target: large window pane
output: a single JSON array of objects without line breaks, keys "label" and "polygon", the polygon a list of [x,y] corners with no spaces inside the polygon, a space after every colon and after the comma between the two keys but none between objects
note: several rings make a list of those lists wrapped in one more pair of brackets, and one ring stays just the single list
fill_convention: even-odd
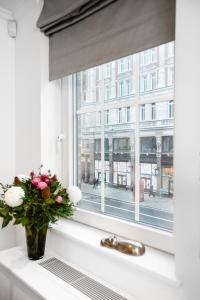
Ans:
[{"label": "large window pane", "polygon": [[76,106],[75,110],[76,118],[75,139],[77,182],[83,193],[83,198],[79,205],[79,207],[130,221],[168,231],[173,231],[173,140],[174,118],[174,88],[173,71],[169,74],[168,70],[174,70],[174,61],[173,42],[170,42],[170,56],[169,53],[169,43],[137,54],[128,56],[76,74],[75,87]]}]

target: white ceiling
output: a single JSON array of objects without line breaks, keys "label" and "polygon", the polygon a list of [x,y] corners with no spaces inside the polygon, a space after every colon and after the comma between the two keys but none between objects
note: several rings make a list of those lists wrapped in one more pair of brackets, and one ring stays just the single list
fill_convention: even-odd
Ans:
[{"label": "white ceiling", "polygon": [[29,1],[31,0],[0,0],[0,8],[2,8],[6,10],[8,10],[14,13],[15,12],[25,4],[25,2]]}]

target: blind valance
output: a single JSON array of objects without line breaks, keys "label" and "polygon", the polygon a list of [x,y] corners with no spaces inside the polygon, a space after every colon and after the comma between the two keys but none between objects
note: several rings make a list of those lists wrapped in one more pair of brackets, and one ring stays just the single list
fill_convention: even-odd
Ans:
[{"label": "blind valance", "polygon": [[43,32],[49,36],[49,60],[50,80],[56,79],[100,64],[168,42],[175,39],[175,0],[89,0],[45,0],[42,12],[38,21],[38,25]]}]

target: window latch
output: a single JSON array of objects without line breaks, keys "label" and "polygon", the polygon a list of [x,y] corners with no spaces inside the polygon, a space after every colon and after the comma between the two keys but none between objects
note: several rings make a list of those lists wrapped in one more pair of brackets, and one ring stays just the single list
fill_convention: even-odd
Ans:
[{"label": "window latch", "polygon": [[101,239],[100,245],[108,248],[112,248],[123,253],[135,256],[140,256],[144,254],[145,252],[145,245],[137,241],[123,240],[118,240],[116,236],[114,235],[115,236]]},{"label": "window latch", "polygon": [[116,236],[114,235],[113,237],[103,238],[101,241],[101,246],[114,249],[119,251],[123,253],[135,256],[139,256],[144,254],[145,252],[145,247],[142,243],[135,241],[122,240],[118,240]]}]

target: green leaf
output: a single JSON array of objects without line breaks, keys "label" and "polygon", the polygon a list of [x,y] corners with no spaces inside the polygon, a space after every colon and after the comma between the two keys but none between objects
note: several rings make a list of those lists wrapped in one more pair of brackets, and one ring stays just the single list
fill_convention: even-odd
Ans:
[{"label": "green leaf", "polygon": [[5,216],[7,217],[4,217],[2,225],[2,228],[6,227],[12,219],[13,218],[9,215]]}]

